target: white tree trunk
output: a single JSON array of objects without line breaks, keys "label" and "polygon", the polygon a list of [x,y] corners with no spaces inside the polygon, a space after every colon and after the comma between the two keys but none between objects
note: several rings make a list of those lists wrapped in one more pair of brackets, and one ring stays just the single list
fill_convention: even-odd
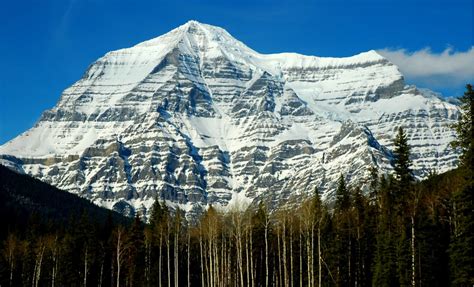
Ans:
[{"label": "white tree trunk", "polygon": [[166,239],[167,257],[167,271],[168,287],[171,287],[171,272],[170,263],[171,265],[170,258],[170,243],[169,234],[167,234]]},{"label": "white tree trunk", "polygon": [[319,223],[318,228],[318,287],[321,287],[322,281],[322,268],[321,245],[321,228]]},{"label": "white tree trunk", "polygon": [[187,286],[189,287],[191,286],[190,273],[190,232],[188,229],[187,240]]},{"label": "white tree trunk", "polygon": [[179,253],[178,246],[179,227],[179,225],[175,231],[174,242],[174,279],[175,287],[179,287]]},{"label": "white tree trunk", "polygon": [[412,278],[412,286],[415,287],[416,284],[415,283],[416,278],[415,277],[416,273],[415,272],[415,220],[413,214],[411,217],[411,252]]},{"label": "white tree trunk", "polygon": [[162,281],[162,251],[163,243],[162,232],[160,231],[159,249],[159,253],[158,268],[159,269],[158,274],[158,278],[159,284],[161,287]]},{"label": "white tree trunk", "polygon": [[300,272],[299,277],[300,287],[303,287],[303,246],[302,235],[302,231],[300,227],[299,234],[299,252],[300,250],[299,257],[299,270]]},{"label": "white tree trunk", "polygon": [[203,251],[202,240],[202,236],[201,234],[199,238],[200,254],[201,272],[201,287],[205,287],[205,271],[204,266]]},{"label": "white tree trunk", "polygon": [[265,227],[265,249],[265,286],[269,286],[269,257],[268,238],[268,222],[266,218]]},{"label": "white tree trunk", "polygon": [[40,243],[40,249],[35,262],[34,275],[34,285],[35,287],[39,286],[39,284],[41,273],[43,258],[45,247],[43,243]]},{"label": "white tree trunk", "polygon": [[294,273],[293,262],[293,226],[290,222],[290,238],[289,242],[290,254],[290,285],[288,286],[293,286],[294,282],[294,278],[293,278]]},{"label": "white tree trunk", "polygon": [[85,287],[87,286],[87,282],[88,266],[88,250],[87,246],[85,250],[84,263],[84,271],[83,286]]},{"label": "white tree trunk", "polygon": [[119,228],[117,232],[117,237],[116,254],[117,274],[117,279],[116,286],[119,287],[120,287],[120,278],[122,253],[123,253],[122,241],[123,231]]},{"label": "white tree trunk", "polygon": [[284,280],[281,282],[284,283],[284,286],[289,286],[289,282],[287,258],[287,253],[286,234],[286,218],[284,218],[283,221],[282,237],[283,253],[283,270]]},{"label": "white tree trunk", "polygon": [[249,252],[249,246],[248,242],[249,242],[248,238],[246,238],[245,243],[246,261],[246,286],[248,286],[250,287],[250,269]]},{"label": "white tree trunk", "polygon": [[255,284],[255,271],[254,267],[253,250],[253,231],[254,230],[250,229],[250,260],[251,268],[250,266],[251,272],[251,286],[253,287]]}]

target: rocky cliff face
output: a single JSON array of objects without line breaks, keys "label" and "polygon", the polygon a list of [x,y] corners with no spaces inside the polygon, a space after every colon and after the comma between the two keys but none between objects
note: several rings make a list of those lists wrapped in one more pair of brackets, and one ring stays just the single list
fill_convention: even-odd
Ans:
[{"label": "rocky cliff face", "polygon": [[345,58],[322,58],[289,53],[265,55],[252,50],[220,28],[191,21],[166,34],[130,48],[110,52],[91,65],[80,80],[64,91],[57,105],[44,113],[34,127],[0,147],[3,161],[57,187],[82,195],[96,203],[131,215],[137,212],[147,213],[156,197],[164,199],[170,204],[195,213],[208,204],[227,206],[234,203],[247,204],[256,199],[278,204],[295,195],[310,193],[316,186],[330,196],[337,178],[342,172],[351,183],[365,183],[371,164],[386,172],[391,172],[391,141],[399,126],[406,128],[413,155],[413,168],[420,179],[430,170],[441,172],[454,168],[458,156],[448,146],[454,135],[449,125],[458,118],[458,108],[432,93],[406,85],[397,67],[374,51]]}]

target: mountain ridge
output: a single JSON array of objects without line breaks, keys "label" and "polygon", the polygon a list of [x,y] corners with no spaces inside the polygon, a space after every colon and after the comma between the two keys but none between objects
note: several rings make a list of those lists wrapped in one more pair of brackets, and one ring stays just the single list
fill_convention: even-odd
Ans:
[{"label": "mountain ridge", "polygon": [[395,129],[402,125],[407,131],[412,149],[415,174],[421,179],[434,167],[444,172],[456,166],[458,156],[448,145],[455,135],[449,126],[459,115],[458,107],[430,93],[405,84],[398,68],[374,51],[344,58],[323,58],[292,53],[259,54],[220,28],[191,21],[165,34],[131,47],[110,52],[93,63],[80,80],[64,91],[57,105],[44,113],[33,128],[0,147],[2,158],[25,172],[59,187],[81,195],[102,206],[147,213],[156,196],[163,199],[171,205],[195,212],[209,204],[228,206],[238,201],[248,204],[256,198],[280,204],[291,194],[311,192],[316,186],[329,194],[334,187],[335,180],[341,172],[355,183],[363,183],[370,165],[378,166],[383,172],[391,172],[389,149]]}]

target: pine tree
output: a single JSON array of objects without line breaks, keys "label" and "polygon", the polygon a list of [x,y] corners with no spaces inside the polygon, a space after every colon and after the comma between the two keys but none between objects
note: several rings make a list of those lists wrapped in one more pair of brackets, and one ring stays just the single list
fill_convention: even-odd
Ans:
[{"label": "pine tree", "polygon": [[376,242],[373,269],[372,286],[397,286],[396,268],[395,239],[393,193],[392,195],[393,184],[393,180],[390,176],[387,180],[383,176],[380,181],[378,195],[378,206],[380,206],[379,215],[377,219]]},{"label": "pine tree", "polygon": [[337,267],[336,278],[338,285],[349,286],[353,284],[353,274],[354,270],[353,261],[353,252],[354,244],[352,231],[353,227],[351,211],[351,197],[343,176],[341,174],[338,182],[338,186],[336,190],[336,200],[334,212],[334,223],[336,238],[335,242],[336,246],[338,260],[337,261]]},{"label": "pine tree", "polygon": [[394,141],[394,153],[395,157],[394,164],[396,183],[395,192],[396,219],[397,229],[397,261],[398,277],[400,285],[406,286],[411,285],[415,285],[415,272],[416,268],[414,259],[416,256],[415,252],[416,246],[415,247],[416,229],[415,225],[416,219],[416,213],[418,202],[418,195],[412,186],[414,178],[410,167],[411,163],[410,158],[410,149],[404,129],[400,127]]},{"label": "pine tree", "polygon": [[457,139],[453,142],[453,146],[460,148],[462,153],[461,158],[461,169],[465,182],[464,186],[459,190],[455,192],[453,199],[454,229],[451,239],[450,250],[450,266],[453,286],[470,286],[474,285],[474,194],[473,171],[473,141],[474,137],[473,124],[473,108],[474,92],[471,85],[467,85],[467,90],[461,100],[462,114],[458,122],[455,126],[457,134]]},{"label": "pine tree", "polygon": [[128,274],[126,274],[126,280],[130,286],[141,285],[142,281],[140,276],[144,273],[142,271],[144,268],[144,252],[143,247],[144,239],[143,224],[140,219],[138,213],[135,218],[133,223],[128,231],[127,239],[125,242],[125,246],[127,251],[126,256],[125,268],[128,270]]},{"label": "pine tree", "polygon": [[349,208],[350,204],[350,195],[345,182],[343,175],[341,174],[338,181],[338,186],[336,190],[336,198],[335,209],[338,210],[346,210]]},{"label": "pine tree", "polygon": [[412,172],[410,168],[411,164],[410,155],[410,146],[409,148],[407,137],[403,129],[404,128],[399,127],[397,135],[394,141],[394,155],[395,157],[394,162],[394,166],[395,176],[399,184],[402,194],[399,194],[399,196],[404,196],[408,190],[405,190],[413,180]]},{"label": "pine tree", "polygon": [[466,87],[466,91],[460,99],[461,103],[461,115],[457,123],[453,127],[455,128],[457,136],[456,140],[452,142],[452,146],[461,150],[461,163],[463,166],[467,166],[472,170],[473,160],[474,132],[473,128],[474,114],[474,91],[472,85],[468,84]]}]

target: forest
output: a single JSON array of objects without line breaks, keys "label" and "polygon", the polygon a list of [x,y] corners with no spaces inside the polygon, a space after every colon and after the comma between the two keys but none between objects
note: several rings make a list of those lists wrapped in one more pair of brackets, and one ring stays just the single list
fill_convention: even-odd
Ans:
[{"label": "forest", "polygon": [[[188,222],[183,212],[178,209],[171,209],[159,199],[155,201],[149,222],[145,223],[138,216],[133,219],[125,219],[112,212],[98,211],[94,207],[83,205],[68,213],[55,206],[74,199],[60,200],[45,208],[39,207],[34,211],[25,211],[25,207],[36,206],[30,196],[19,191],[35,192],[39,183],[24,183],[34,179],[6,180],[6,173],[2,173],[1,185],[2,217],[1,229],[0,286],[311,286],[470,286],[474,285],[473,134],[473,88],[469,84],[461,102],[462,114],[456,126],[457,138],[452,146],[461,152],[459,168],[442,174],[431,173],[427,179],[417,183],[410,169],[410,149],[405,132],[401,127],[394,137],[394,174],[379,174],[377,167],[368,167],[371,176],[366,189],[345,181],[342,173],[332,202],[323,201],[316,187],[304,198],[298,197],[298,204],[288,204],[270,210],[264,201],[245,209],[236,207],[226,211],[210,206],[196,222]],[[18,191],[18,196],[12,201],[11,194]],[[55,198],[52,193],[45,198]]]}]

